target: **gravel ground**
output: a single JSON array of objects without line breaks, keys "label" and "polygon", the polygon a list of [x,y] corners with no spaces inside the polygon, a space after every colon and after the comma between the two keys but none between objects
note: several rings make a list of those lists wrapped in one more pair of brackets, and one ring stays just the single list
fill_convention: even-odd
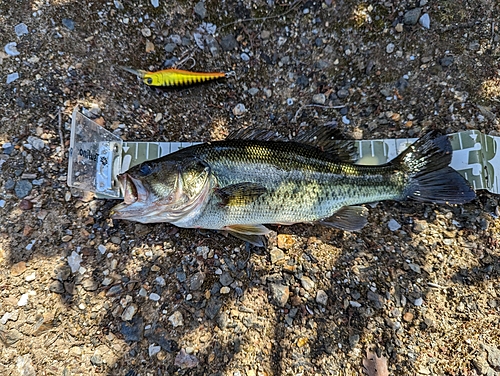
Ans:
[{"label": "gravel ground", "polygon": [[[108,219],[114,203],[66,187],[70,114],[76,104],[86,107],[105,128],[131,141],[204,141],[221,139],[231,131],[249,126],[269,128],[291,136],[305,129],[333,122],[353,138],[415,137],[434,127],[446,132],[473,129],[499,136],[500,52],[499,3],[493,0],[391,1],[213,1],[199,2],[159,0],[156,8],[150,0],[77,2],[38,0],[0,3],[0,339],[0,375],[362,375],[500,375],[500,265],[498,196],[479,192],[476,201],[460,207],[387,202],[369,206],[369,223],[360,233],[348,233],[313,225],[275,226],[267,249],[256,249],[214,232],[179,229],[166,224],[144,225]],[[116,65],[155,70],[178,63],[180,68],[198,71],[234,71],[235,76],[205,85],[163,92],[151,89]]]}]

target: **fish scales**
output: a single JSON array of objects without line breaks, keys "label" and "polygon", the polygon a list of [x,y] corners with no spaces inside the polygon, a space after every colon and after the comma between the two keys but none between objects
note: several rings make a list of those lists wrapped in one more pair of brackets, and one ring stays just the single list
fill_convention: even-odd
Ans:
[{"label": "fish scales", "polygon": [[430,133],[422,138],[391,162],[380,166],[362,166],[339,160],[342,153],[335,151],[335,145],[326,145],[325,151],[314,144],[265,140],[231,139],[195,145],[137,167],[122,176],[125,203],[117,206],[113,218],[130,219],[145,223],[154,222],[169,222],[180,227],[226,230],[240,237],[255,234],[262,234],[268,231],[262,224],[290,224],[300,222],[319,222],[348,230],[360,229],[366,222],[366,209],[356,205],[383,200],[402,200],[408,198],[426,202],[447,203],[463,203],[474,199],[474,192],[463,178],[448,165],[451,159],[449,141]]},{"label": "fish scales", "polygon": [[217,186],[225,186],[248,181],[257,182],[269,190],[253,202],[244,206],[230,206],[221,209],[217,198],[211,200],[202,214],[195,221],[197,226],[204,228],[221,228],[227,223],[251,224],[258,223],[290,223],[315,221],[329,216],[344,206],[375,201],[399,198],[403,193],[405,180],[402,173],[396,175],[393,167],[383,167],[375,169],[371,167],[334,163],[320,154],[313,148],[291,142],[285,143],[244,141],[221,141],[199,146],[189,152],[190,156],[196,155],[206,161],[211,168]]}]

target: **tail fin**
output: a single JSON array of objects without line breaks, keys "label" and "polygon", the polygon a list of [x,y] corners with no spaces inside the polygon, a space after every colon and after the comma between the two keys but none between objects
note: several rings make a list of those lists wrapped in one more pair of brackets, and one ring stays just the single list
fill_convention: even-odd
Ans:
[{"label": "tail fin", "polygon": [[447,136],[441,136],[437,131],[431,131],[415,142],[391,162],[395,167],[404,171],[409,175],[409,183],[407,188],[404,193],[404,198],[408,198],[424,202],[458,204],[469,202],[475,198],[475,193],[466,180],[455,170],[447,165],[451,162],[452,154],[452,148]]}]

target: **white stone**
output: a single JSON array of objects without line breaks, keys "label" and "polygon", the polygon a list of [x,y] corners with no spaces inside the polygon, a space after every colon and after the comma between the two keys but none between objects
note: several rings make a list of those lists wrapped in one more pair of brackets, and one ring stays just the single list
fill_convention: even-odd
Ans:
[{"label": "white stone", "polygon": [[175,311],[168,319],[174,328],[178,327],[183,325],[183,317],[181,312],[177,311]]}]

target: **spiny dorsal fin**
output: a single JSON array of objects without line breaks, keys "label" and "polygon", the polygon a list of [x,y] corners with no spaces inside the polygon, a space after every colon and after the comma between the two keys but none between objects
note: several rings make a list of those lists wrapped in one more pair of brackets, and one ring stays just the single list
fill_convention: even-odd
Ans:
[{"label": "spiny dorsal fin", "polygon": [[267,192],[267,189],[261,185],[255,183],[249,182],[244,182],[231,185],[221,188],[215,190],[215,194],[221,199],[221,206],[229,206],[246,205],[254,201],[263,194]]},{"label": "spiny dorsal fin", "polygon": [[365,207],[357,206],[345,206],[339,210],[334,214],[330,217],[319,221],[320,224],[327,226],[335,227],[343,230],[350,231],[355,231],[359,230],[365,226],[367,222],[367,218],[368,211]]},{"label": "spiny dorsal fin", "polygon": [[336,161],[341,162],[354,163],[357,157],[354,141],[352,140],[346,140],[341,131],[334,127],[320,126],[304,132],[302,132],[296,136],[292,141],[305,144],[316,147],[325,152],[329,153]]}]

